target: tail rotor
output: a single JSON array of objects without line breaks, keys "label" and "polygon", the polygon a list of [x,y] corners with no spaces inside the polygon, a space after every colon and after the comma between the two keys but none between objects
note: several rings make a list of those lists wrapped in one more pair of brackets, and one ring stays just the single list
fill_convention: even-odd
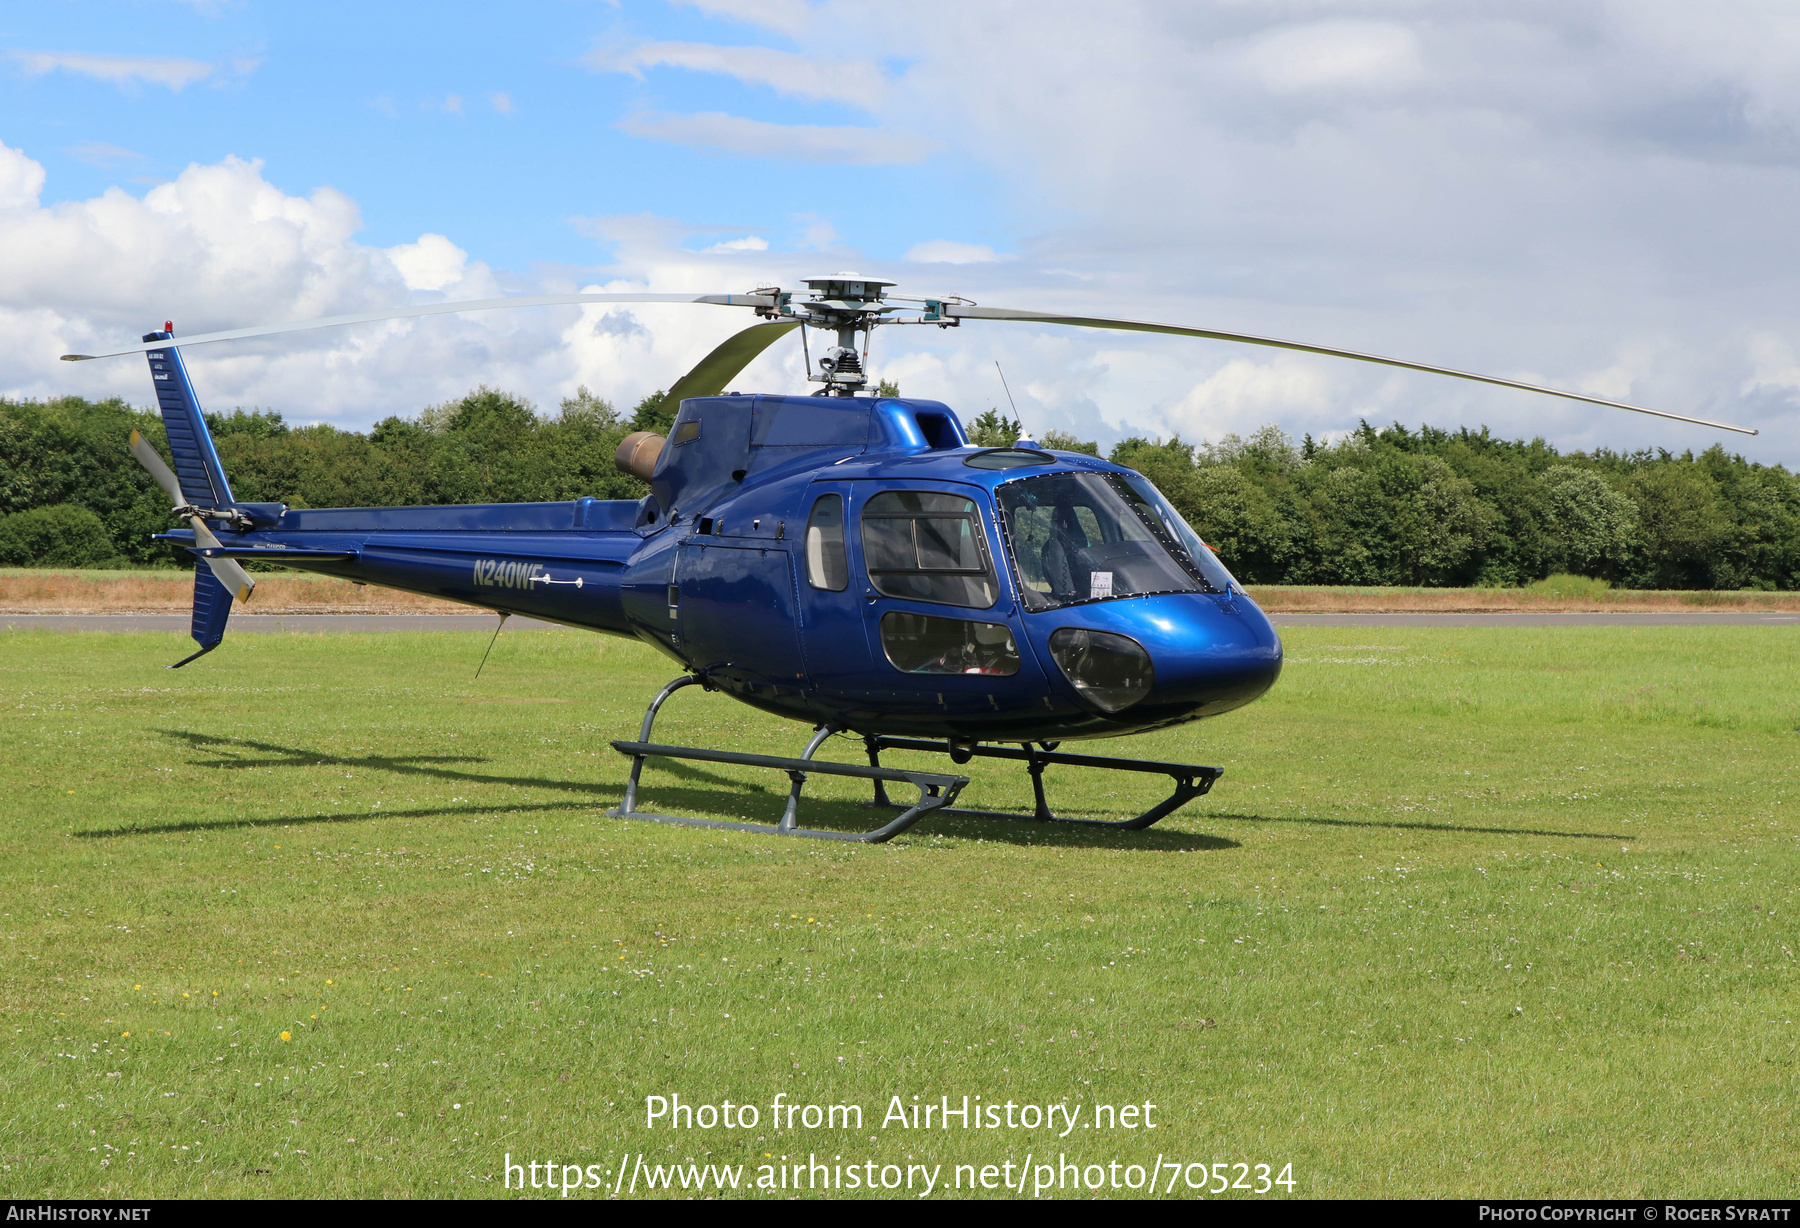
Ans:
[{"label": "tail rotor", "polygon": [[[196,568],[196,584],[192,634],[201,649],[169,668],[178,668],[207,653],[221,641],[232,600],[249,601],[256,583],[235,559],[202,553]],[[183,495],[178,478],[153,445],[134,429],[130,438],[130,452],[172,500],[174,514],[192,528],[200,551],[218,551],[222,544],[204,520],[205,509],[194,507]]]}]

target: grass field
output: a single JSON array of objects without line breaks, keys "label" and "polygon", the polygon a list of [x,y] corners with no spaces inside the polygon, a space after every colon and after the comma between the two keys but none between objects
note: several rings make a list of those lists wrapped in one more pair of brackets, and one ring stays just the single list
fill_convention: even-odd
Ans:
[{"label": "grass field", "polygon": [[[503,1160],[596,1166],[743,1163],[745,1192],[782,1156],[941,1167],[938,1196],[961,1164],[1202,1162],[1289,1165],[1296,1195],[1792,1196],[1797,1182],[1799,638],[1788,628],[1290,629],[1287,672],[1262,703],[1200,726],[1091,749],[1224,765],[1216,791],[1144,835],[930,819],[889,846],[850,846],[610,821],[626,765],[610,748],[673,669],[642,647],[562,631],[503,637],[475,683],[483,635],[241,636],[179,674],[160,668],[184,649],[179,637],[10,632],[0,642],[5,853],[0,866],[0,1190],[10,1196],[502,1195]],[[690,767],[646,773],[650,806],[772,818],[786,789],[782,776]],[[805,731],[689,689],[672,700],[658,737],[794,755]],[[1079,1112],[1079,1128],[926,1131],[882,1122],[890,1104],[965,1096]],[[1149,800],[1114,780],[1050,771],[1053,802],[1072,815],[1119,816]],[[675,1093],[687,1104],[758,1104],[755,1129],[646,1127],[645,1097]],[[774,1097],[862,1106],[863,1128],[773,1129]],[[1022,773],[976,760],[970,805],[1013,805],[1029,798]],[[866,824],[850,784],[814,777],[811,824]],[[1158,1128],[1092,1129],[1092,1106],[1147,1103]]]}]

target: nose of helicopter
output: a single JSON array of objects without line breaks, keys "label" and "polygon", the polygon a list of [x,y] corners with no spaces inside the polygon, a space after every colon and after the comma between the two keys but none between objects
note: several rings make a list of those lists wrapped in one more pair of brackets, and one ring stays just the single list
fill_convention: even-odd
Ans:
[{"label": "nose of helicopter", "polygon": [[1118,603],[1112,608],[1126,615],[1126,625],[1116,628],[1138,640],[1150,656],[1155,680],[1150,693],[1128,713],[1130,717],[1160,719],[1204,717],[1219,714],[1252,702],[1274,685],[1282,667],[1282,646],[1276,630],[1261,608],[1242,594],[1226,597],[1196,594],[1159,597],[1137,602]]}]

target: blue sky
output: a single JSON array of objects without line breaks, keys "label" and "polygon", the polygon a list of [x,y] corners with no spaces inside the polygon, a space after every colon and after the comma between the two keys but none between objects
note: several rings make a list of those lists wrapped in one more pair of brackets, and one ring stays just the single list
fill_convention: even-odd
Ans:
[{"label": "blue sky", "polygon": [[[1288,336],[1494,373],[1760,426],[1762,437],[1724,439],[1752,456],[1796,464],[1800,16],[1772,1],[1470,4],[1377,0],[1086,4],[1057,0],[872,5],[823,0],[391,5],[65,1],[9,8],[0,26],[0,314],[14,343],[0,351],[0,393],[146,396],[143,373],[124,360],[72,368],[53,359],[173,318],[188,332],[430,300],[561,289],[735,290],[845,268],[1009,306],[1078,310]],[[1003,360],[1028,421],[1110,441],[1135,432],[1211,439],[1270,423],[1327,437],[1367,418],[1542,435],[1566,447],[1706,447],[1719,436],[1689,427],[1314,358],[1190,342],[1006,325],[954,334],[895,329],[877,339],[876,362],[905,389],[977,413],[1000,397],[992,363]],[[658,308],[539,310],[351,329],[193,352],[194,375],[209,405],[254,404],[353,428],[491,383],[551,405],[583,383],[623,403],[665,385],[743,320],[715,311]],[[746,388],[804,388],[798,353],[778,348],[745,374]]]},{"label": "blue sky", "polygon": [[[648,42],[754,42],[757,32],[739,22],[662,4],[616,7],[602,3],[379,5],[342,3],[192,5],[133,1],[15,7],[0,34],[14,59],[4,79],[7,143],[28,150],[50,172],[46,203],[172,178],[189,163],[214,163],[229,155],[264,160],[268,182],[298,196],[329,184],[362,205],[365,242],[382,247],[444,232],[489,264],[522,269],[541,262],[594,266],[607,250],[570,221],[595,214],[647,213],[691,224],[693,247],[754,232],[790,246],[805,241],[809,213],[850,234],[876,259],[897,259],[909,247],[922,210],[941,229],[1004,245],[1005,206],[980,168],[955,157],[936,157],[928,176],[916,165],[863,165],[839,174],[780,159],[781,192],[749,191],[745,180],[771,171],[765,161],[628,136],[617,124],[632,114],[719,112],[779,125],[857,126],[869,118],[840,103],[787,97],[719,75],[660,67],[634,75],[593,66],[595,54]],[[76,68],[38,71],[17,52],[71,52],[169,61],[164,80],[187,69],[197,78],[176,91],[142,74],[122,85]]]}]

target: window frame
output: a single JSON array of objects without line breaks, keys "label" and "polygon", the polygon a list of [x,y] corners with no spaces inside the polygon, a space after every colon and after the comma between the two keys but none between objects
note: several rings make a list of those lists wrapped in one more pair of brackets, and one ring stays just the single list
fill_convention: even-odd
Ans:
[{"label": "window frame", "polygon": [[[862,568],[875,592],[889,599],[947,606],[958,609],[991,609],[999,602],[1002,592],[1000,577],[987,537],[987,526],[983,518],[979,501],[970,494],[919,487],[882,489],[862,500],[858,513],[858,536],[862,551]],[[919,520],[962,520],[968,525],[980,562],[980,567],[930,567],[922,565],[908,568],[876,567],[872,565],[868,527],[871,520],[912,522],[911,544],[914,561],[921,559],[917,525]],[[936,576],[940,575],[982,579],[986,582],[989,595],[984,605],[889,590],[883,586],[882,576]],[[968,511],[931,511],[869,512],[870,505],[888,495],[931,495],[960,500],[968,505]]]},{"label": "window frame", "polygon": [[[891,608],[878,619],[877,636],[885,658],[895,670],[910,677],[981,677],[985,678],[1016,677],[1022,670],[1024,661],[1017,632],[1006,622],[987,619],[961,618]],[[1005,635],[1005,648],[995,650],[1002,660],[1010,664],[1011,669],[906,669],[894,657],[895,640],[901,634],[891,629],[902,619],[922,620],[927,623],[954,624],[963,629],[965,647],[975,634],[973,628],[994,628]]]},{"label": "window frame", "polygon": [[[1105,601],[1193,592],[1217,596],[1221,592],[1190,556],[1184,544],[1174,539],[1159,514],[1145,515],[1138,505],[1155,510],[1140,491],[1134,490],[1125,474],[1108,470],[1081,469],[1024,475],[996,485],[993,491],[994,506],[1014,583],[1026,613],[1041,613]],[[1020,563],[1018,536],[1003,493],[1008,486],[1054,478],[1094,476],[1113,489],[1136,521],[1163,550],[1177,569],[1195,582],[1193,588],[1159,589],[1134,593],[1118,593],[1059,601],[1031,586]]]},{"label": "window frame", "polygon": [[[846,501],[842,493],[827,490],[816,496],[809,511],[802,538],[802,547],[808,586],[817,592],[844,592],[848,589],[851,570],[848,545]],[[834,587],[816,580],[813,573],[813,534],[816,527],[823,529],[815,523],[821,508],[828,500],[834,500],[837,506],[836,543],[840,558],[841,583]],[[821,579],[829,579],[829,568],[822,548],[820,560]]]}]

